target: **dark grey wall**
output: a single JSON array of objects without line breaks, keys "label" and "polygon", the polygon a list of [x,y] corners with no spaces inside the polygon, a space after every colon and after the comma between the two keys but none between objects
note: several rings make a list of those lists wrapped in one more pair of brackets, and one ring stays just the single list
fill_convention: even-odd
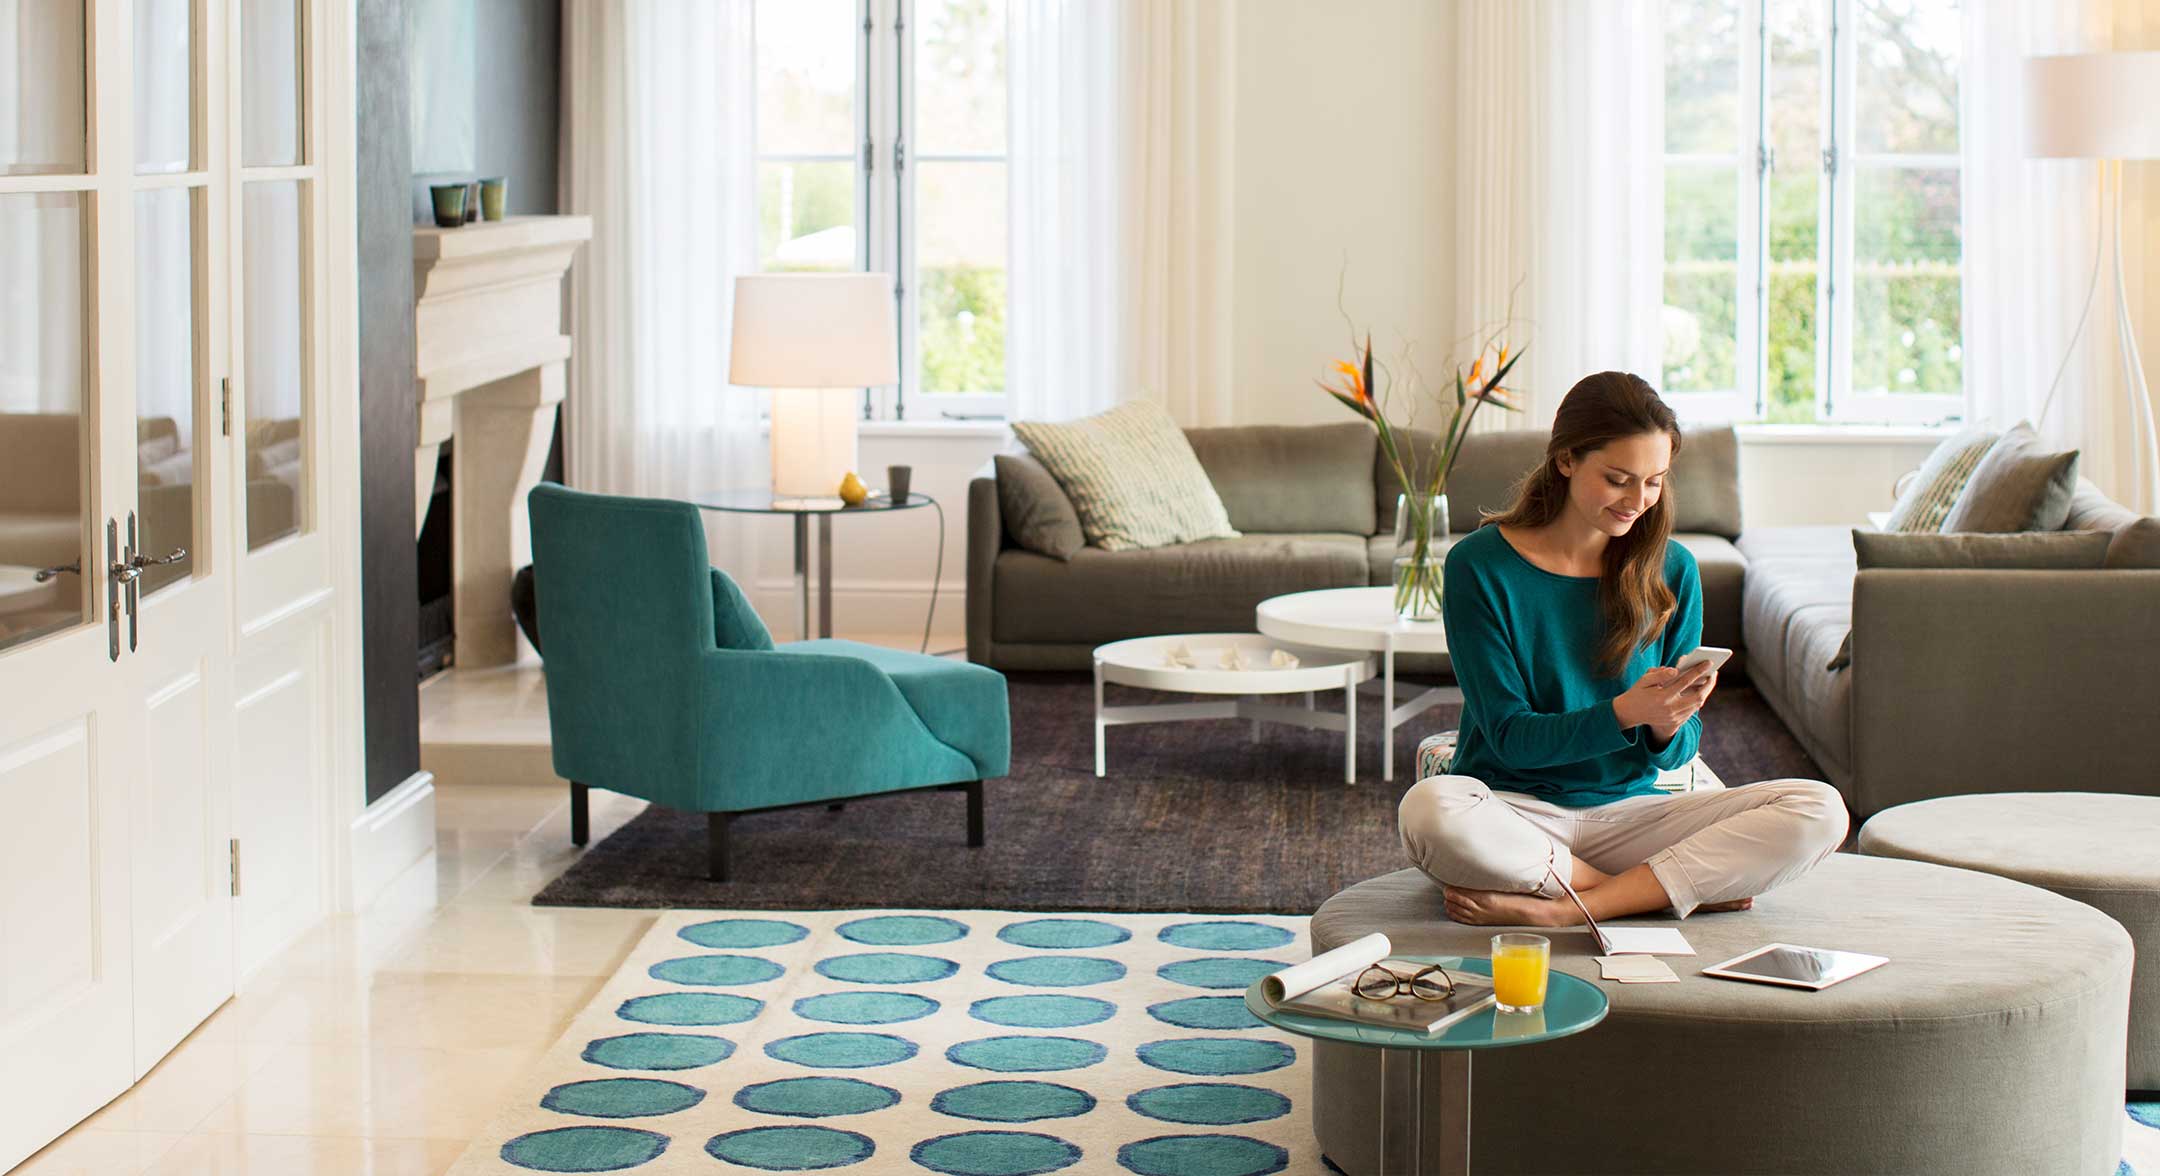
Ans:
[{"label": "dark grey wall", "polygon": [[403,0],[359,0],[357,11],[357,137],[358,302],[363,571],[362,594],[366,797],[370,803],[419,770],[418,707],[415,655],[417,640],[416,561],[412,525],[416,403],[412,268],[412,223],[406,201],[411,171]]},{"label": "dark grey wall", "polygon": [[557,171],[561,16],[560,0],[475,0],[475,169],[471,176],[415,177],[412,186],[412,213],[415,224],[428,222],[433,217],[426,185],[444,180],[502,176],[507,180],[506,211],[512,215],[555,213],[558,209]]}]

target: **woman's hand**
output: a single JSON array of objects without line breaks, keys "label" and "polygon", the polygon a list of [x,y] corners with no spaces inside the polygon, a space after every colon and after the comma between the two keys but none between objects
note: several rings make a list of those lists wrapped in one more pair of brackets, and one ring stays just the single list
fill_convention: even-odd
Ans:
[{"label": "woman's hand", "polygon": [[1612,700],[1616,719],[1623,730],[1646,725],[1660,743],[1669,742],[1687,720],[1697,713],[1715,686],[1717,678],[1716,671],[1705,662],[1683,671],[1668,667],[1654,667],[1645,673],[1634,686]]}]

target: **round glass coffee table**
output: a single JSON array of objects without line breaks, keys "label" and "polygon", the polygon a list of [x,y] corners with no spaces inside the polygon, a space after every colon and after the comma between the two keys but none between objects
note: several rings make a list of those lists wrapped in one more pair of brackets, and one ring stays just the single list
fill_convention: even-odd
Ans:
[{"label": "round glass coffee table", "polygon": [[1397,616],[1391,586],[1315,590],[1273,597],[1261,602],[1256,609],[1257,631],[1272,638],[1323,648],[1376,653],[1382,656],[1383,700],[1383,780],[1394,779],[1394,733],[1403,723],[1441,702],[1461,703],[1461,689],[1451,686],[1433,687],[1397,707],[1395,700],[1395,660],[1397,653],[1447,653],[1445,632],[1441,621],[1406,621]]},{"label": "round glass coffee table", "polygon": [[[1299,646],[1250,634],[1204,633],[1135,638],[1099,646],[1093,653],[1094,678],[1096,777],[1106,776],[1106,729],[1113,725],[1230,718],[1251,719],[1255,736],[1261,721],[1343,732],[1345,783],[1356,783],[1356,689],[1374,676],[1373,658],[1368,654]],[[1106,707],[1103,688],[1108,683],[1181,693],[1241,696],[1224,700]],[[1343,690],[1346,708],[1340,713],[1316,710],[1317,691]],[[1264,701],[1265,696],[1304,693],[1303,708]],[[1278,651],[1297,657],[1296,666],[1277,666],[1272,657]]]},{"label": "round glass coffee table", "polygon": [[[1470,1060],[1472,1051],[1536,1044],[1583,1032],[1605,1019],[1610,1004],[1593,982],[1553,969],[1543,1009],[1530,1014],[1501,1014],[1490,1007],[1434,1034],[1275,1010],[1262,995],[1259,980],[1245,994],[1246,1009],[1266,1024],[1304,1037],[1370,1047],[1379,1051],[1381,1090],[1378,1108],[1380,1172],[1467,1176],[1470,1169]],[[1399,955],[1391,958],[1490,976],[1489,959]],[[1437,1106],[1430,1108],[1425,1092],[1428,1081],[1438,1089]]]}]

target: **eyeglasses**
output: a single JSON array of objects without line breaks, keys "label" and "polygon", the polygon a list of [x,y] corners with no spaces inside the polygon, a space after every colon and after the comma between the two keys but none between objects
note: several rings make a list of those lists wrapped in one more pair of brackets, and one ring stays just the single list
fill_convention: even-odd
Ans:
[{"label": "eyeglasses", "polygon": [[1376,964],[1362,972],[1353,986],[1354,993],[1359,997],[1372,1000],[1387,1000],[1406,993],[1417,999],[1429,1001],[1443,1001],[1454,994],[1455,986],[1451,977],[1438,965],[1429,965],[1407,977]]}]

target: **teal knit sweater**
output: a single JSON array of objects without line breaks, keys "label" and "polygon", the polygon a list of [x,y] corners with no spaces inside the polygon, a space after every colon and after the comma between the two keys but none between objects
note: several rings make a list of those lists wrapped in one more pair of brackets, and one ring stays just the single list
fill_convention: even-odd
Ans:
[{"label": "teal knit sweater", "polygon": [[1450,657],[1465,698],[1452,772],[1477,778],[1496,791],[1519,792],[1566,806],[1587,807],[1652,792],[1658,770],[1682,767],[1697,754],[1701,717],[1692,717],[1661,747],[1648,727],[1621,728],[1611,702],[1653,666],[1672,664],[1700,642],[1702,609],[1699,575],[1694,557],[1679,543],[1668,543],[1663,572],[1677,602],[1667,626],[1633,655],[1620,677],[1603,677],[1596,672],[1596,650],[1604,631],[1596,577],[1566,577],[1536,567],[1513,548],[1497,526],[1486,525],[1452,546],[1445,563],[1443,614]]}]

